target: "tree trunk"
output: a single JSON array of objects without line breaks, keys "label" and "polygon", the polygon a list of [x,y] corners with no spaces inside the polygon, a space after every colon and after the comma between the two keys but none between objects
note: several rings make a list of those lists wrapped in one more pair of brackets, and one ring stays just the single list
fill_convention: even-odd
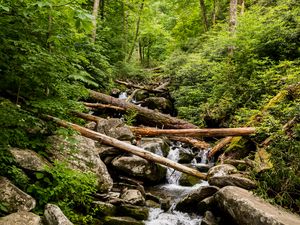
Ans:
[{"label": "tree trunk", "polygon": [[210,147],[210,143],[209,145],[207,142],[191,138],[187,137],[178,137],[172,136],[174,137],[168,137],[168,139],[175,141],[179,141],[185,143],[186,143],[198,149],[206,149]]},{"label": "tree trunk", "polygon": [[93,28],[92,33],[92,42],[95,42],[96,38],[97,26],[97,20],[99,8],[100,0],[94,0],[94,2],[92,14],[93,18],[92,19]]},{"label": "tree trunk", "polygon": [[101,20],[105,19],[104,18],[105,8],[105,0],[101,0],[100,5],[100,10]]},{"label": "tree trunk", "polygon": [[213,27],[216,23],[216,16],[217,12],[216,5],[216,0],[213,0],[213,8],[212,17],[212,21]]},{"label": "tree trunk", "polygon": [[132,127],[131,129],[135,134],[145,136],[157,136],[161,135],[166,136],[170,136],[191,137],[208,137],[229,136],[242,136],[249,135],[255,133],[255,128],[250,127],[240,128],[228,128],[206,129],[162,129],[148,128],[136,127]]},{"label": "tree trunk", "polygon": [[240,15],[243,15],[245,10],[245,0],[240,0]]},{"label": "tree trunk", "polygon": [[168,159],[147,151],[139,147],[120,141],[116,139],[94,131],[88,129],[78,125],[68,122],[59,119],[51,116],[46,116],[46,118],[54,121],[58,124],[64,127],[71,128],[77,131],[83,136],[87,137],[100,142],[107,145],[112,146],[143,158],[147,160],[153,161],[160,164],[165,166],[170,167],[181,172],[197,177],[205,180],[207,176],[194,169],[185,166]]},{"label": "tree trunk", "polygon": [[104,103],[120,107],[125,109],[126,110],[133,110],[137,112],[138,113],[138,117],[143,120],[144,123],[148,125],[152,125],[165,128],[176,129],[194,129],[198,128],[198,127],[186,121],[169,116],[156,111],[141,107],[138,106],[127,102],[123,100],[112,97],[92,90],[89,90],[90,96],[95,99]]},{"label": "tree trunk", "polygon": [[136,30],[134,40],[130,51],[127,59],[127,62],[130,62],[131,58],[135,48],[135,44],[136,44],[138,38],[140,25],[141,15],[142,12],[144,7],[144,0],[142,0],[142,2],[140,6],[138,18],[136,25]]},{"label": "tree trunk", "polygon": [[110,105],[98,103],[83,103],[86,107],[95,108],[108,109],[112,109],[120,111],[124,111],[125,109],[121,107]]},{"label": "tree trunk", "polygon": [[235,33],[235,31],[237,23],[237,0],[230,0],[230,14],[229,29],[231,34]]},{"label": "tree trunk", "polygon": [[156,88],[151,88],[143,86],[138,85],[123,81],[119,80],[115,80],[116,83],[122,84],[126,86],[126,87],[130,87],[138,89],[145,90],[149,92],[156,93],[164,93],[164,90]]},{"label": "tree trunk", "polygon": [[205,0],[200,0],[200,8],[201,10],[203,23],[204,27],[204,31],[208,31],[208,24],[206,12],[206,7],[204,1]]}]

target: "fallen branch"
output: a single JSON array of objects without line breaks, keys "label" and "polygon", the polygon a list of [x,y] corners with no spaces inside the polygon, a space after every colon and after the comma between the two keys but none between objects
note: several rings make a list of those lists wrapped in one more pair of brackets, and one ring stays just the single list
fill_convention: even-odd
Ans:
[{"label": "fallen branch", "polygon": [[156,111],[141,107],[131,103],[129,103],[123,100],[112,97],[108,95],[91,90],[89,90],[90,96],[95,99],[104,103],[123,108],[126,110],[132,110],[137,112],[140,119],[142,119],[145,124],[150,125],[167,128],[176,129],[194,129],[198,128],[198,127],[188,122]]},{"label": "fallen branch", "polygon": [[255,128],[251,127],[237,128],[228,128],[206,129],[162,129],[138,127],[131,127],[131,129],[135,134],[145,136],[157,136],[161,135],[166,136],[171,136],[192,137],[209,137],[228,136],[242,136],[249,135],[255,133]]},{"label": "fallen branch", "polygon": [[55,122],[61,126],[69,128],[72,128],[77,131],[83,136],[87,137],[100,142],[104,144],[118,148],[124,151],[138,156],[148,160],[153,161],[160,164],[165,166],[170,167],[181,172],[197,177],[205,180],[207,178],[206,175],[194,169],[185,166],[168,159],[147,151],[139,147],[120,141],[116,139],[94,131],[88,129],[78,125],[65,121],[59,119],[48,115],[44,117]]},{"label": "fallen branch", "polygon": [[178,141],[189,144],[194,147],[198,149],[206,149],[210,147],[210,144],[204,141],[199,140],[187,137],[177,137],[173,136],[175,137],[168,137],[169,139],[174,141]]}]

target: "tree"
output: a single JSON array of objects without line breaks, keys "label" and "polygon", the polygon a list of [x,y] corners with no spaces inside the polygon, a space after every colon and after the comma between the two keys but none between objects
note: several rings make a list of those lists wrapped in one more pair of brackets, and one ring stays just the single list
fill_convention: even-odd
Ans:
[{"label": "tree", "polygon": [[93,11],[92,13],[93,17],[92,21],[93,23],[92,39],[92,42],[95,42],[96,38],[97,26],[97,20],[99,8],[100,0],[94,0]]}]

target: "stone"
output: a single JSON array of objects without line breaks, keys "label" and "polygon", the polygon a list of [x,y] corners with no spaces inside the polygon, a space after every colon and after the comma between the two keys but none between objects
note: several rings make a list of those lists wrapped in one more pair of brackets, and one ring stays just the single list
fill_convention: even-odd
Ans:
[{"label": "stone", "polygon": [[108,216],[104,218],[104,225],[144,225],[144,222],[136,220],[136,219],[129,217],[114,217]]},{"label": "stone", "polygon": [[130,176],[140,179],[146,182],[154,183],[158,183],[166,177],[166,168],[154,163],[148,161],[140,157],[136,156],[120,156],[122,157],[115,158],[111,163],[113,167],[114,168],[118,171]]},{"label": "stone", "polygon": [[122,199],[127,202],[134,205],[138,205],[142,206],[145,205],[145,199],[140,191],[135,189],[127,189],[129,190],[125,190],[124,193],[121,194],[121,199]]},{"label": "stone", "polygon": [[193,161],[194,156],[195,155],[190,153],[190,152],[181,151],[180,150],[179,155],[178,163],[187,163],[187,164],[191,163],[192,159]]},{"label": "stone", "polygon": [[162,156],[167,157],[168,154],[170,150],[169,144],[167,141],[167,140],[160,138],[143,138],[142,137],[140,146],[146,150],[159,155]]},{"label": "stone", "polygon": [[96,212],[97,212],[97,216],[101,216],[99,217],[106,216],[114,216],[116,213],[116,206],[113,205],[109,203],[100,201],[94,201],[93,203],[93,207]]},{"label": "stone", "polygon": [[73,225],[73,223],[69,221],[69,220],[64,214],[59,207],[53,204],[48,204],[50,203],[46,204],[44,214],[44,220],[46,225]]},{"label": "stone", "polygon": [[237,186],[248,190],[255,189],[257,186],[255,182],[247,178],[241,176],[235,175],[227,175],[225,176],[216,176],[209,178],[208,182],[209,182],[210,185],[213,185],[221,188],[227,186]]},{"label": "stone", "polygon": [[149,208],[138,206],[131,205],[127,204],[123,204],[117,207],[117,215],[120,216],[128,216],[138,220],[147,220],[149,215]]},{"label": "stone", "polygon": [[129,127],[125,126],[125,125],[121,119],[113,118],[109,119],[105,119],[98,122],[97,128],[96,131],[111,137],[115,138],[119,140],[130,140],[134,139],[134,136],[132,132]]},{"label": "stone", "polygon": [[92,130],[96,130],[97,123],[93,121],[91,122],[90,122],[84,125],[84,127],[89,129]]},{"label": "stone", "polygon": [[138,90],[134,97],[135,101],[139,102],[140,101],[141,101],[149,97],[149,92],[145,90]]},{"label": "stone", "polygon": [[83,172],[90,172],[96,175],[98,182],[98,192],[108,192],[112,188],[113,182],[104,163],[101,160],[98,154],[95,146],[95,142],[91,139],[82,136],[76,135],[66,139],[60,136],[52,136],[48,138],[48,142],[50,143],[51,147],[46,150],[49,156],[52,161],[59,160],[57,161],[67,162],[69,168],[77,170]]},{"label": "stone", "polygon": [[13,213],[6,216],[0,218],[0,225],[43,225],[41,217],[33,213],[25,211],[18,211],[20,212]]},{"label": "stone", "polygon": [[206,211],[203,220],[202,218],[201,225],[219,225],[219,219],[215,217],[211,211],[207,211],[207,213]]},{"label": "stone", "polygon": [[149,199],[148,201],[147,199],[145,205],[150,208],[160,208],[161,207],[160,204],[155,201]]},{"label": "stone", "polygon": [[215,166],[211,168],[210,168],[207,174],[207,177],[208,179],[215,176],[223,176],[233,174],[238,172],[237,168],[229,164],[222,164],[220,165]]},{"label": "stone", "polygon": [[29,211],[36,207],[36,200],[29,195],[24,192],[17,187],[6,178],[4,177],[0,177],[0,202],[6,206],[8,214],[9,213],[13,213],[19,211]]},{"label": "stone", "polygon": [[182,173],[179,179],[179,184],[183,186],[193,186],[201,181],[201,179],[194,176],[183,173]]},{"label": "stone", "polygon": [[32,171],[36,171],[43,172],[46,166],[50,167],[51,165],[48,161],[41,156],[35,152],[31,150],[27,149],[10,148],[10,152],[15,160],[21,168],[26,169]]},{"label": "stone", "polygon": [[211,165],[202,163],[198,163],[194,165],[197,169],[199,171],[205,173],[207,173],[211,167]]},{"label": "stone", "polygon": [[167,99],[162,97],[150,97],[145,99],[144,99],[141,105],[141,106],[146,107],[150,109],[156,109],[163,113],[167,114],[171,114],[173,109],[173,106],[170,100]]},{"label": "stone", "polygon": [[237,224],[248,225],[293,225],[300,224],[300,217],[285,210],[279,207],[274,206],[260,198],[256,196],[251,192],[241,188],[232,186],[227,186],[218,191],[215,195],[215,198],[219,208],[224,212],[231,216]]},{"label": "stone", "polygon": [[208,197],[204,199],[197,204],[197,212],[201,214],[203,214],[207,211],[212,210],[214,205],[215,205],[215,200],[214,196],[209,196],[211,197]]},{"label": "stone", "polygon": [[191,192],[182,198],[177,204],[175,208],[176,210],[184,212],[197,212],[197,207],[195,207],[198,203],[199,202],[206,198],[211,196],[216,193],[219,189],[219,188],[212,186],[203,186],[199,188],[198,189]]}]

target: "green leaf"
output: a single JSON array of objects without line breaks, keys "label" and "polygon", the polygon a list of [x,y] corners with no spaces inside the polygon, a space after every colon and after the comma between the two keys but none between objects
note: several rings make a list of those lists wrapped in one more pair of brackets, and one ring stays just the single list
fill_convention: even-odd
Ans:
[{"label": "green leaf", "polygon": [[10,10],[11,9],[7,6],[3,6],[5,5],[0,4],[0,9],[5,10],[3,11],[9,12]]},{"label": "green leaf", "polygon": [[38,171],[35,175],[37,179],[42,179],[44,176],[44,174],[39,172]]}]

